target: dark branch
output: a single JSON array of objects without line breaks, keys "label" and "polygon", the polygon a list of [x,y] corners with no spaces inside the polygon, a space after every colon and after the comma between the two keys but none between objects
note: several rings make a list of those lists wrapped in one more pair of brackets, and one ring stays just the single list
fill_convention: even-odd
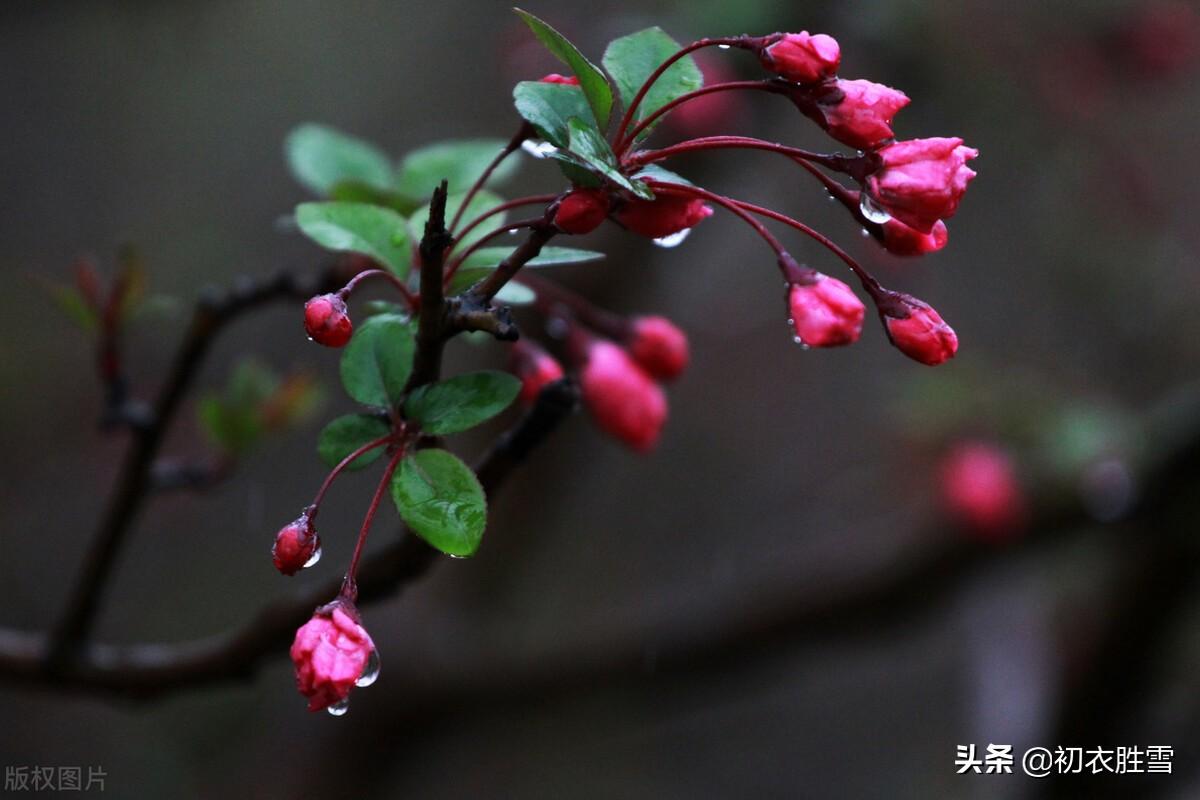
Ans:
[{"label": "dark branch", "polygon": [[442,357],[446,336],[443,272],[445,253],[451,242],[445,219],[447,192],[447,182],[443,181],[433,194],[430,204],[430,213],[419,248],[420,262],[420,304],[413,371],[408,384],[409,389],[436,381],[440,374]]}]

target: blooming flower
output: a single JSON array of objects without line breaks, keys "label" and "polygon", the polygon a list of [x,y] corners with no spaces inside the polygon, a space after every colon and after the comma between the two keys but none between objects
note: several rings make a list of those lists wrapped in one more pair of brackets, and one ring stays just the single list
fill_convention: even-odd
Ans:
[{"label": "blooming flower", "polygon": [[965,164],[979,154],[977,150],[963,145],[961,138],[930,138],[896,142],[885,146],[877,152],[882,160],[882,168],[867,178],[867,189],[872,198],[893,217],[922,233],[930,233],[938,221],[952,217],[970,180],[977,174]]},{"label": "blooming flower", "polygon": [[865,312],[865,307],[848,285],[841,281],[814,271],[811,283],[791,283],[788,299],[791,325],[800,341],[809,347],[830,347],[851,344],[859,339]]},{"label": "blooming flower", "polygon": [[353,326],[345,301],[336,294],[325,294],[311,298],[305,305],[304,323],[306,332],[312,340],[326,346],[338,348],[344,346],[352,336]]},{"label": "blooming flower", "polygon": [[318,711],[343,701],[367,668],[375,646],[365,630],[351,615],[358,616],[353,607],[343,601],[336,601],[330,605],[317,609],[311,619],[298,629],[289,653],[295,666],[297,688],[301,694],[309,698],[309,711]]},{"label": "blooming flower", "polygon": [[686,334],[667,318],[660,316],[644,316],[633,319],[630,335],[626,342],[627,349],[638,365],[654,378],[668,380],[678,377],[685,369],[689,360],[689,346]]},{"label": "blooming flower", "polygon": [[823,34],[810,35],[806,30],[798,34],[789,33],[760,52],[760,60],[765,68],[791,81],[799,83],[813,83],[836,73],[840,60],[840,46],[833,37]]},{"label": "blooming flower", "polygon": [[[881,311],[889,339],[904,354],[921,363],[932,366],[942,363],[955,355],[958,344],[957,336],[951,327],[945,323],[936,310],[923,302],[907,295],[898,295],[896,299],[899,309],[888,309]],[[906,311],[907,316],[898,316]]]},{"label": "blooming flower", "polygon": [[829,93],[815,104],[823,119],[823,125],[832,137],[847,145],[865,150],[874,148],[895,137],[890,124],[897,112],[909,104],[910,99],[902,92],[884,85],[865,80],[849,80],[837,79],[835,85],[838,91]]},{"label": "blooming flower", "polygon": [[631,358],[623,349],[608,341],[593,340],[587,345],[586,360],[580,376],[584,403],[599,427],[637,451],[646,452],[655,446],[667,416],[667,403],[663,391]]},{"label": "blooming flower", "polygon": [[664,193],[652,200],[632,199],[616,213],[616,219],[631,231],[650,238],[662,238],[692,227],[713,214],[713,209],[700,199]]}]

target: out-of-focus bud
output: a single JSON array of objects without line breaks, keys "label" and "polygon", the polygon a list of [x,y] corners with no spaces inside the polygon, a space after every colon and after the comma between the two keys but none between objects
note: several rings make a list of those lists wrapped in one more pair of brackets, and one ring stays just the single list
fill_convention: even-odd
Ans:
[{"label": "out-of-focus bud", "polygon": [[689,361],[689,346],[686,334],[670,320],[661,316],[642,316],[631,319],[631,327],[626,346],[634,360],[652,377],[662,380],[671,380],[683,373]]},{"label": "out-of-focus bud", "polygon": [[622,348],[608,341],[593,340],[587,344],[586,359],[580,378],[584,403],[598,426],[636,451],[647,452],[653,448],[658,439],[668,411],[666,399],[661,387],[642,370]]},{"label": "out-of-focus bud", "polygon": [[790,317],[789,321],[799,342],[809,347],[830,347],[851,344],[859,339],[866,308],[848,285],[837,279],[812,271],[809,275],[809,283],[792,283],[789,288],[788,301]]},{"label": "out-of-focus bud", "polygon": [[554,223],[559,230],[567,234],[580,235],[589,233],[601,225],[607,216],[610,204],[608,194],[601,189],[585,188],[575,188],[561,199],[555,212]]},{"label": "out-of-focus bud", "polygon": [[940,499],[945,511],[950,517],[970,531],[991,540],[1005,539],[1018,532],[1026,518],[1027,504],[1012,462],[1008,455],[996,446],[987,442],[974,441],[958,444],[943,458],[939,469]]},{"label": "out-of-focus bud", "polygon": [[840,46],[833,37],[823,34],[810,35],[806,30],[798,34],[788,33],[760,52],[760,61],[766,69],[794,82],[801,83],[814,83],[835,74],[840,62]]},{"label": "out-of-focus bud", "polygon": [[345,301],[336,294],[326,294],[313,297],[306,303],[304,319],[305,329],[311,339],[322,345],[337,348],[344,346],[351,339],[353,327]]},{"label": "out-of-focus bud", "polygon": [[564,378],[564,370],[558,361],[538,345],[525,339],[520,339],[512,345],[510,357],[510,369],[522,382],[519,398],[524,405],[531,406],[535,403],[542,389],[547,385]]},{"label": "out-of-focus bud", "polygon": [[575,76],[566,76],[556,73],[551,73],[540,79],[540,82],[547,83],[565,85],[572,85],[576,86],[580,85],[579,79]]}]

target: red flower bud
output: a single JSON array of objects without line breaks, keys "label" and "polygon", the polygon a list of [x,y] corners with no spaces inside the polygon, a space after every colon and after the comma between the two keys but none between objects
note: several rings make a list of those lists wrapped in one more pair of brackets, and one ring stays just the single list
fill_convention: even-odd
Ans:
[{"label": "red flower bud", "polygon": [[1024,520],[1026,511],[1025,499],[1010,457],[993,445],[982,442],[968,442],[956,446],[943,460],[940,467],[940,499],[945,510],[951,517],[971,531],[991,539],[999,539],[1016,531]]},{"label": "red flower bud", "polygon": [[653,200],[632,200],[617,212],[616,219],[631,231],[650,238],[658,239],[689,229],[713,214],[713,210],[701,200],[680,195],[664,193]]},{"label": "red flower bud", "polygon": [[873,200],[893,217],[922,233],[930,233],[938,221],[952,217],[975,172],[966,166],[966,162],[979,154],[977,150],[963,146],[960,138],[932,138],[897,142],[887,145],[878,151],[883,168],[867,178],[867,188]]},{"label": "red flower bud", "polygon": [[859,339],[865,312],[865,307],[848,285],[841,281],[814,271],[812,283],[802,284],[798,283],[790,285],[788,301],[791,316],[789,323],[793,326],[798,340],[808,347],[830,347],[851,344]]},{"label": "red flower bud", "polygon": [[319,538],[307,515],[303,515],[281,529],[276,535],[272,550],[273,564],[282,574],[290,576],[311,565],[319,559],[321,550]]},{"label": "red flower bud", "polygon": [[565,76],[555,73],[551,73],[540,79],[540,82],[565,85],[580,85],[579,79],[575,76]]},{"label": "red flower bud", "polygon": [[581,373],[581,385],[585,404],[599,427],[637,451],[646,452],[655,446],[667,416],[667,404],[663,391],[630,357],[623,349],[608,341],[594,340],[588,344],[585,364]]},{"label": "red flower bud", "polygon": [[607,193],[600,189],[576,188],[562,198],[555,212],[554,223],[559,230],[567,234],[580,235],[592,232],[606,219],[609,207],[609,198]]},{"label": "red flower bud", "polygon": [[519,398],[527,407],[533,405],[543,388],[547,385],[563,378],[565,373],[558,361],[538,345],[521,338],[512,346],[510,364],[510,369],[522,382]]},{"label": "red flower bud", "polygon": [[766,69],[780,75],[788,80],[799,83],[810,83],[818,81],[836,73],[840,60],[840,48],[838,42],[832,37],[824,34],[810,35],[806,30],[798,34],[788,34],[760,52],[760,61]]},{"label": "red flower bud", "polygon": [[644,316],[632,319],[632,328],[626,346],[630,354],[640,367],[652,377],[662,380],[670,380],[679,376],[689,363],[689,346],[686,334],[667,318],[660,316]]},{"label": "red flower bud", "polygon": [[847,145],[865,150],[872,149],[895,136],[890,125],[895,114],[909,104],[910,100],[904,93],[884,85],[865,80],[849,80],[837,79],[835,86],[838,91],[829,93],[816,104],[817,109],[823,117],[823,126],[833,138]]},{"label": "red flower bud", "polygon": [[289,653],[295,667],[296,682],[299,692],[309,699],[309,711],[317,711],[344,703],[354,685],[366,685],[373,681],[378,669],[374,645],[371,638],[357,620],[357,611],[345,601],[336,601],[327,606],[317,609],[311,619],[298,629]]},{"label": "red flower bud", "polygon": [[353,330],[353,326],[346,304],[342,298],[335,294],[326,294],[313,297],[305,304],[305,328],[310,338],[320,344],[331,347],[342,347],[350,340]]},{"label": "red flower bud", "polygon": [[936,223],[930,233],[922,233],[894,219],[890,219],[881,226],[883,247],[889,252],[898,256],[917,256],[938,251],[944,247],[948,240],[948,231],[945,223],[940,220]]},{"label": "red flower bud", "polygon": [[[881,309],[889,339],[904,354],[921,363],[932,366],[942,363],[955,355],[958,344],[957,335],[932,307],[908,295],[895,295],[896,307]],[[898,316],[906,312],[908,316]]]}]

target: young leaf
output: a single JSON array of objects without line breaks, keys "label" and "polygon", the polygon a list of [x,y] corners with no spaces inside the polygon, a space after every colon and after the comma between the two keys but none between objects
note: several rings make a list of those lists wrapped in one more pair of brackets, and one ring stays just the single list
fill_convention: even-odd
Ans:
[{"label": "young leaf", "polygon": [[[491,192],[485,190],[477,192],[462,215],[462,225],[466,224],[478,215],[503,202],[501,198]],[[456,249],[468,246],[505,221],[507,215],[502,212],[492,216],[485,222],[454,243]],[[418,242],[423,235],[425,225],[428,220],[429,208],[427,204],[413,214],[408,223],[411,236]],[[465,198],[465,194],[448,196],[446,206],[446,220],[447,226],[456,214],[462,202]]]},{"label": "young leaf", "polygon": [[446,435],[468,430],[498,414],[510,405],[520,390],[521,382],[514,375],[497,371],[482,371],[457,376],[441,382],[420,387],[410,395],[405,404],[405,417],[420,424],[422,432],[437,435]]},{"label": "young leaf", "polygon": [[388,207],[406,217],[421,206],[421,202],[404,196],[396,192],[377,188],[363,182],[362,181],[338,181],[329,191],[329,199],[336,201],[366,203],[378,206]]},{"label": "young leaf", "polygon": [[[387,423],[379,417],[365,414],[354,414],[339,417],[330,422],[321,432],[318,439],[318,453],[323,462],[330,467],[334,467],[353,452],[368,443],[387,435],[390,429]],[[365,467],[376,460],[383,452],[385,448],[381,446],[361,455],[347,466],[346,470],[356,470]]]},{"label": "young leaf", "polygon": [[580,88],[576,86],[527,81],[518,83],[514,89],[514,104],[519,114],[533,125],[543,139],[557,147],[564,148],[568,146],[569,140],[568,120],[574,117],[594,125],[594,117]]},{"label": "young leaf", "polygon": [[[409,198],[427,200],[443,178],[448,181],[450,193],[466,193],[506,143],[500,140],[480,139],[476,140],[455,140],[434,144],[411,152],[402,159],[395,190]],[[489,185],[502,182],[512,175],[519,163],[517,159],[505,159],[490,176]]]},{"label": "young leaf", "polygon": [[201,399],[197,407],[198,418],[201,426],[214,445],[231,454],[243,453],[255,443],[263,432],[261,420],[254,409],[232,405],[217,395],[208,395]]},{"label": "young leaf", "polygon": [[607,79],[599,69],[584,57],[574,45],[557,31],[541,19],[520,9],[514,9],[551,53],[569,67],[580,82],[580,87],[586,98],[600,128],[606,128],[613,101],[612,91]]},{"label": "young leaf", "polygon": [[381,262],[400,278],[407,277],[411,264],[411,254],[406,223],[403,217],[391,209],[363,203],[341,202],[311,202],[297,205],[295,216],[300,230],[313,241],[330,250],[361,253]]},{"label": "young leaf", "polygon": [[482,487],[469,467],[451,453],[440,449],[426,449],[406,457],[393,477],[390,486],[392,498],[401,516],[410,529],[438,550],[453,556],[470,556],[477,550],[486,524],[486,500]]},{"label": "young leaf", "polygon": [[[680,45],[657,26],[611,41],[601,62],[614,80],[624,104],[628,108],[642,85],[657,68],[680,49]],[[673,99],[702,87],[704,77],[690,54],[671,65],[656,81],[642,100],[634,116],[635,122],[644,118]],[[649,128],[639,138],[649,133]]]},{"label": "young leaf", "polygon": [[392,406],[399,402],[411,371],[415,346],[413,330],[409,321],[400,316],[384,314],[368,318],[357,329],[343,352],[340,364],[341,380],[346,391],[354,400],[367,405],[385,407]]},{"label": "young leaf", "polygon": [[683,177],[656,164],[646,164],[632,178],[646,180],[652,179],[660,182],[677,184],[687,186],[695,185]]},{"label": "young leaf", "polygon": [[382,190],[390,189],[394,179],[391,161],[387,155],[371,144],[324,125],[309,123],[295,128],[285,139],[285,153],[292,173],[303,186],[320,195],[327,195],[335,184],[344,181],[357,181]]},{"label": "young leaf", "polygon": [[653,193],[644,182],[627,178],[618,170],[616,157],[608,143],[598,131],[577,118],[568,120],[569,138],[568,148],[570,153],[581,159],[589,166],[614,183],[633,192],[644,199],[653,199]]}]

